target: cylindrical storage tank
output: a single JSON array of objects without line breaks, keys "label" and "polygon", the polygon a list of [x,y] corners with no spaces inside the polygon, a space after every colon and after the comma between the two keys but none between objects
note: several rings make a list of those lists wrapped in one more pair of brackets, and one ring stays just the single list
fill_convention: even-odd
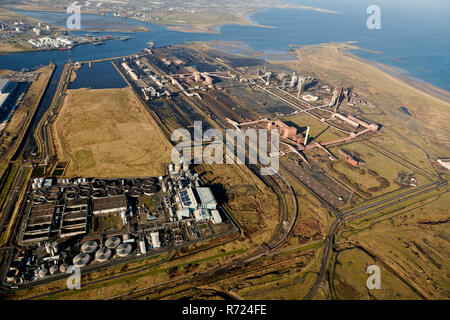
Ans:
[{"label": "cylindrical storage tank", "polygon": [[76,256],[75,256],[73,260],[73,264],[79,267],[83,267],[87,265],[90,261],[90,257],[89,254],[85,253],[81,253]]},{"label": "cylindrical storage tank", "polygon": [[81,250],[84,254],[85,253],[89,254],[95,252],[96,248],[97,250],[98,245],[96,241],[91,240],[86,242],[82,245]]},{"label": "cylindrical storage tank", "polygon": [[44,278],[48,273],[48,269],[46,268],[44,268],[39,271],[39,276],[40,278]]},{"label": "cylindrical storage tank", "polygon": [[52,275],[58,272],[59,269],[57,265],[52,265],[49,269],[50,274]]},{"label": "cylindrical storage tank", "polygon": [[49,254],[51,254],[51,247],[52,249],[50,242],[46,242],[45,245],[46,252]]},{"label": "cylindrical storage tank", "polygon": [[107,261],[111,257],[112,253],[110,249],[105,247],[103,247],[98,250],[95,255],[95,259],[99,262],[103,262]]},{"label": "cylindrical storage tank", "polygon": [[160,175],[158,179],[160,180],[158,181],[160,181],[164,180],[163,179],[162,175],[161,177]]},{"label": "cylindrical storage tank", "polygon": [[120,244],[121,243],[120,238],[116,237],[112,237],[108,239],[107,239],[105,243],[105,246],[110,249],[116,249]]},{"label": "cylindrical storage tank", "polygon": [[120,245],[117,248],[116,252],[119,257],[123,257],[127,256],[131,253],[132,249],[132,246],[128,243],[124,243]]},{"label": "cylindrical storage tank", "polygon": [[59,253],[59,244],[56,242],[54,242],[52,246],[53,250],[55,254],[55,255]]},{"label": "cylindrical storage tank", "polygon": [[9,270],[6,275],[6,281],[9,282],[14,282],[15,280],[16,275],[18,270],[16,269],[11,269],[13,270]]},{"label": "cylindrical storage tank", "polygon": [[68,268],[68,264],[66,263],[64,263],[60,265],[59,270],[61,273],[66,273],[66,272]]}]

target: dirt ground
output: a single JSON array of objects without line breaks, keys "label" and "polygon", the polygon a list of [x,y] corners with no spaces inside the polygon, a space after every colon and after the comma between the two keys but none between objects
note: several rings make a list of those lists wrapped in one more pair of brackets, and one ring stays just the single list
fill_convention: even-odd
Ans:
[{"label": "dirt ground", "polygon": [[69,165],[65,175],[70,176],[121,177],[156,176],[164,173],[164,164],[170,161],[171,145],[153,119],[129,88],[109,89],[93,90],[87,89],[69,90],[65,99],[64,104],[52,128],[59,161],[68,161]]}]

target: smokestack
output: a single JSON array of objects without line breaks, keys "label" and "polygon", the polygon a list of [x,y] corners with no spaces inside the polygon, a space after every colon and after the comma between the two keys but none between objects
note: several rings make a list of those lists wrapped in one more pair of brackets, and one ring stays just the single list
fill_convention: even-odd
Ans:
[{"label": "smokestack", "polygon": [[305,137],[304,144],[306,146],[308,141],[310,126],[308,126],[307,129]]}]

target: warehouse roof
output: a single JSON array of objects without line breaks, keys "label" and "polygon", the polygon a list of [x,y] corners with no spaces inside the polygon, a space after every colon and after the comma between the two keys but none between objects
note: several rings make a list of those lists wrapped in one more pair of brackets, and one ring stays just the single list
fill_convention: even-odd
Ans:
[{"label": "warehouse roof", "polygon": [[210,188],[206,187],[197,187],[196,190],[199,196],[200,200],[203,205],[207,205],[209,204],[213,205],[217,205],[217,203],[212,193]]}]

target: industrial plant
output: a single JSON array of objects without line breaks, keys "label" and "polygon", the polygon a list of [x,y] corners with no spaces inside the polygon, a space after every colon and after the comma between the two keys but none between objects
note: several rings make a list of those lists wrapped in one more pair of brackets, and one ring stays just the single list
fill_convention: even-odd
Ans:
[{"label": "industrial plant", "polygon": [[[53,279],[52,276],[63,275],[72,264],[81,268],[88,266],[93,269],[124,262],[187,246],[235,231],[235,227],[218,204],[210,188],[202,185],[199,175],[186,164],[168,164],[168,175],[148,178],[115,179],[76,178],[72,179],[38,178],[33,179],[27,189],[27,200],[22,209],[20,229],[17,233],[17,250],[11,259],[6,278],[7,283],[19,285],[39,280]],[[223,225],[220,229],[215,225]]]}]

